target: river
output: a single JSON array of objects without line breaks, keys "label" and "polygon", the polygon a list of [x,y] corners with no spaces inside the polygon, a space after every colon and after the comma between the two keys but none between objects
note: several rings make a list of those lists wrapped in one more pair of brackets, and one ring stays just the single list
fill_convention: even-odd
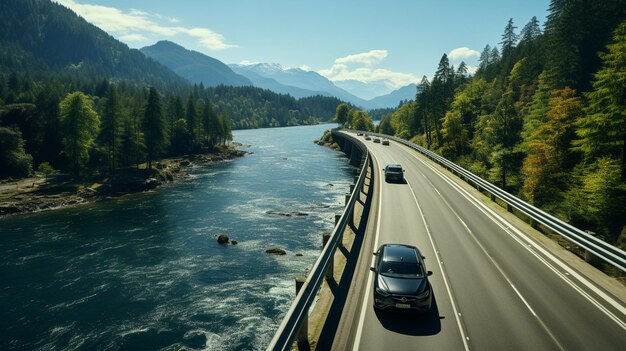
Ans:
[{"label": "river", "polygon": [[[340,212],[354,174],[343,154],[311,143],[333,125],[234,131],[234,140],[248,146],[241,148],[252,153],[232,161],[192,168],[189,177],[153,191],[73,208],[0,218],[0,349],[141,350],[169,349],[218,350],[264,350],[294,297],[294,277],[311,268],[320,251],[322,233],[333,229],[334,214]],[[218,245],[215,236],[222,232],[239,241],[239,245]],[[264,251],[273,245],[287,250],[286,256],[268,255]],[[284,216],[277,213],[302,212],[307,216]]]}]

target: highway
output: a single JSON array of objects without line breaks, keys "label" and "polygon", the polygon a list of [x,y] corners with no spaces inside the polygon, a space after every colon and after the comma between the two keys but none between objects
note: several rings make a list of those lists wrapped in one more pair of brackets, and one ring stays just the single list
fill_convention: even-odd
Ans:
[{"label": "highway", "polygon": [[[622,302],[584,278],[574,269],[557,258],[536,241],[528,237],[468,191],[451,180],[452,175],[439,169],[414,150],[392,141],[389,146],[364,141],[374,157],[375,191],[364,243],[333,345],[334,350],[626,350],[626,309]],[[427,269],[434,272],[430,279],[435,294],[430,314],[418,315],[378,312],[373,309],[373,274],[369,269],[373,264],[373,253],[382,243],[403,243],[417,246],[426,258]],[[404,166],[406,183],[385,183],[382,168],[392,162]]]}]

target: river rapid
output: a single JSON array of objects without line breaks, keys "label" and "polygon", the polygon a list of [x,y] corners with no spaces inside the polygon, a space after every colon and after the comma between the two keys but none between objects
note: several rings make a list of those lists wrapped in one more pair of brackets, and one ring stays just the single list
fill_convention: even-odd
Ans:
[{"label": "river rapid", "polygon": [[[0,220],[0,349],[139,350],[177,349],[206,350],[264,350],[295,296],[294,277],[311,268],[321,249],[321,234],[333,228],[335,213],[340,213],[354,173],[343,154],[313,144],[331,125],[298,127],[235,131],[234,138],[250,154],[235,160],[192,168],[189,177],[153,191],[72,208],[8,217]],[[238,241],[238,245],[218,245],[215,236],[222,233]],[[285,249],[288,254],[281,256],[265,254],[265,249],[275,246]],[[299,211],[301,216],[281,215]]]}]

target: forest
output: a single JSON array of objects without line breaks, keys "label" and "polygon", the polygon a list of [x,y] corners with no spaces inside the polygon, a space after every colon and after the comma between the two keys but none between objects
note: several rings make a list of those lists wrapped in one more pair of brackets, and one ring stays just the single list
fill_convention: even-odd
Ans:
[{"label": "forest", "polygon": [[120,42],[63,6],[48,0],[3,0],[0,4],[0,179],[28,177],[36,171],[40,173],[63,172],[78,176],[111,173],[118,169],[146,162],[150,166],[154,159],[207,151],[231,139],[231,129],[288,126],[319,123],[330,119],[340,101],[334,97],[316,96],[299,99],[254,87],[241,87],[192,85],[167,68]]},{"label": "forest", "polygon": [[[507,21],[499,45],[485,45],[477,71],[472,77],[463,62],[456,68],[450,64],[447,55],[442,56],[432,79],[423,78],[415,98],[382,118],[378,128],[379,132],[404,138],[436,152],[506,190],[584,230],[588,230],[626,250],[626,8],[623,1],[570,1],[552,0],[544,27],[534,16],[520,31],[511,18]],[[373,130],[372,126],[363,127],[363,123],[352,121],[340,104],[336,111],[336,118],[349,126],[359,129]]]}]

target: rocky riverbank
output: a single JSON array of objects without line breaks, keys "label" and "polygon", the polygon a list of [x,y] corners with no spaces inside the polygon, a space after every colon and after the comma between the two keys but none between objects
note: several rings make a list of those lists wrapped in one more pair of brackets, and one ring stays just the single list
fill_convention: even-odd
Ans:
[{"label": "rocky riverbank", "polygon": [[49,178],[37,177],[4,182],[0,183],[0,217],[13,214],[27,213],[73,206],[155,189],[164,184],[186,177],[190,167],[228,160],[243,156],[246,152],[230,147],[226,147],[209,154],[196,154],[173,158],[163,159],[153,163],[153,169],[147,169],[145,164],[137,168],[120,169],[112,176],[98,176],[74,179],[66,175],[61,175]]}]

